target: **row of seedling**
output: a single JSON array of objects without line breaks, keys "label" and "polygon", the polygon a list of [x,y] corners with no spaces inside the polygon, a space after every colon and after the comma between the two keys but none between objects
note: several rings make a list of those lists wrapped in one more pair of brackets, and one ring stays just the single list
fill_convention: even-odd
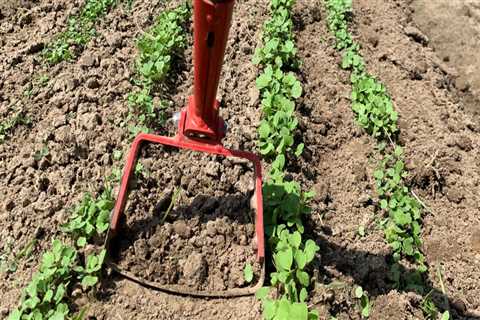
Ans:
[{"label": "row of seedling", "polygon": [[96,35],[96,30],[95,25],[98,19],[106,14],[110,8],[116,4],[116,0],[87,0],[78,14],[70,16],[67,21],[67,26],[66,30],[55,36],[52,42],[47,45],[42,54],[46,62],[53,65],[63,61],[68,61],[73,59],[78,51],[84,48],[87,43]]},{"label": "row of seedling", "polygon": [[[343,53],[341,65],[343,69],[351,71],[350,79],[352,88],[351,97],[352,109],[355,115],[356,122],[369,134],[377,140],[377,148],[380,159],[373,174],[375,181],[378,198],[378,209],[384,213],[385,218],[382,222],[386,240],[392,249],[394,263],[391,269],[391,277],[398,289],[407,288],[423,291],[424,283],[422,275],[427,271],[425,258],[421,250],[422,205],[404,182],[408,174],[405,168],[403,149],[397,143],[398,131],[398,114],[394,109],[392,100],[383,84],[367,72],[364,60],[360,52],[360,46],[353,38],[348,29],[348,23],[352,13],[352,0],[326,0],[328,14],[327,21],[329,29],[335,36],[336,40],[335,47]],[[402,275],[398,264],[402,259],[406,259],[415,264],[417,272],[412,275]],[[442,315],[442,319],[448,319],[450,314],[446,310]]]},{"label": "row of seedling", "polygon": [[385,86],[366,71],[364,60],[360,53],[358,44],[354,41],[348,30],[348,18],[351,13],[351,0],[327,0],[328,16],[328,26],[330,30],[336,37],[336,47],[343,50],[342,68],[351,71],[351,82],[352,88],[351,97],[352,107],[357,123],[378,141],[378,148],[382,157],[374,174],[380,207],[388,215],[385,224],[385,236],[392,248],[395,261],[399,261],[402,257],[408,257],[417,263],[421,272],[425,271],[424,257],[420,250],[421,244],[421,205],[411,194],[409,188],[405,186],[404,179],[408,174],[405,169],[403,158],[403,150],[395,142],[398,131],[397,123],[398,115],[394,108],[393,103],[386,90]]},{"label": "row of seedling", "polygon": [[71,304],[72,291],[79,285],[84,293],[95,287],[98,282],[106,252],[102,249],[99,253],[85,251],[86,244],[93,244],[95,236],[100,239],[108,228],[110,212],[113,208],[114,202],[111,188],[106,188],[95,200],[90,194],[86,194],[81,202],[73,211],[71,219],[61,229],[71,236],[65,240],[53,239],[52,248],[43,254],[39,268],[23,291],[19,307],[10,313],[8,320],[47,319],[82,319],[87,309],[77,310]]},{"label": "row of seedling", "polygon": [[138,57],[135,62],[135,71],[136,75],[134,82],[138,89],[128,95],[129,114],[127,118],[131,135],[134,136],[140,132],[147,132],[165,123],[166,119],[165,109],[168,105],[168,101],[162,99],[158,102],[154,102],[154,93],[160,90],[167,76],[171,70],[174,59],[180,55],[181,51],[185,48],[187,43],[186,28],[186,24],[189,20],[191,15],[191,9],[188,2],[172,10],[165,11],[158,17],[156,23],[137,40]]},{"label": "row of seedling", "polygon": [[[69,235],[67,241],[53,240],[52,249],[44,253],[39,270],[34,275],[31,281],[23,291],[19,307],[10,313],[8,320],[39,319],[82,319],[87,309],[77,310],[71,306],[71,294],[74,288],[80,286],[84,292],[94,288],[98,282],[101,274],[101,269],[105,256],[105,249],[95,253],[87,253],[86,247],[90,244],[103,244],[103,239],[109,224],[110,213],[114,205],[113,193],[111,188],[105,187],[103,191],[95,198],[89,194],[85,195],[82,201],[73,211],[69,222],[62,226],[62,231]],[[184,31],[181,26],[189,18],[190,8],[185,4],[173,10],[167,11],[161,14],[152,30],[144,35],[139,41],[140,56],[136,63],[139,77],[144,88],[151,88],[163,80],[170,69],[171,59],[175,51],[184,46],[185,42]]]},{"label": "row of seedling", "polygon": [[296,144],[294,136],[298,123],[295,113],[296,99],[302,95],[302,86],[292,71],[300,67],[300,62],[297,58],[291,13],[295,0],[272,0],[270,4],[271,15],[264,25],[262,38],[263,46],[255,50],[254,63],[259,65],[262,70],[256,81],[257,88],[260,90],[262,118],[258,131],[260,153],[267,159],[273,160],[269,174],[263,189],[266,233],[273,260],[274,271],[270,275],[270,286],[260,289],[256,296],[263,301],[263,319],[318,319],[317,311],[309,311],[307,304],[308,290],[311,285],[311,278],[308,272],[309,266],[314,259],[319,248],[314,241],[305,239],[303,220],[310,210],[307,204],[313,195],[309,192],[303,192],[299,183],[285,178],[286,163],[288,158],[301,155],[304,144]]}]

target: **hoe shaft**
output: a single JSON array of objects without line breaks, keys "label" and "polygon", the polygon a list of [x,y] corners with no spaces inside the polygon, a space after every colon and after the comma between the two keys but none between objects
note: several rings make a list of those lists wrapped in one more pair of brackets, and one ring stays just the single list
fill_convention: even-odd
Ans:
[{"label": "hoe shaft", "polygon": [[183,133],[187,136],[192,136],[201,137],[209,140],[218,141],[224,136],[224,126],[223,122],[219,117],[219,104],[216,98],[217,90],[222,66],[233,12],[234,0],[213,1],[211,0],[194,0],[194,53],[193,57],[194,67],[194,95],[190,98],[186,113],[186,118]]}]

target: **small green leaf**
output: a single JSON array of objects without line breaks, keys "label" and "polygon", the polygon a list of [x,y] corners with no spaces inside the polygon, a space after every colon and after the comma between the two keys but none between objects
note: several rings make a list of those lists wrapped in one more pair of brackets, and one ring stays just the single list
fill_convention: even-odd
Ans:
[{"label": "small green leaf", "polygon": [[263,316],[266,320],[270,320],[273,319],[276,313],[277,306],[275,302],[272,301],[267,299],[267,300],[264,301],[263,306]]},{"label": "small green leaf", "polygon": [[297,265],[299,269],[304,269],[307,262],[307,258],[306,254],[302,251],[301,250],[297,250],[294,258]]},{"label": "small green leaf", "polygon": [[244,268],[244,278],[247,283],[250,283],[253,279],[253,269],[251,264],[249,263],[247,263]]},{"label": "small green leaf", "polygon": [[302,237],[301,239],[301,234],[297,231],[296,231],[290,236],[289,240],[290,244],[295,248],[299,248],[299,247],[301,243]]},{"label": "small green leaf", "polygon": [[310,279],[309,274],[303,271],[297,270],[296,272],[296,276],[302,286],[307,287],[309,284]]},{"label": "small green leaf", "polygon": [[300,292],[299,297],[300,302],[305,302],[305,300],[306,300],[308,296],[308,292],[307,292],[306,288],[302,288]]},{"label": "small green leaf", "polygon": [[87,243],[87,241],[85,237],[80,237],[78,238],[76,243],[78,247],[84,247]]},{"label": "small green leaf", "polygon": [[275,254],[275,262],[277,266],[281,270],[290,271],[293,261],[293,257],[292,248],[286,248],[288,249],[279,252]]},{"label": "small green leaf", "polygon": [[98,277],[94,276],[86,275],[88,276],[83,277],[81,283],[82,287],[86,288],[94,286],[98,281]]},{"label": "small green leaf", "polygon": [[300,97],[302,93],[302,89],[301,85],[299,81],[295,81],[294,86],[293,84],[291,93],[292,97],[296,99]]},{"label": "small green leaf", "polygon": [[298,158],[303,152],[304,148],[304,144],[302,143],[298,145],[295,152],[295,154]]},{"label": "small green leaf", "polygon": [[43,302],[47,302],[50,303],[53,297],[53,293],[54,293],[52,289],[48,289],[43,298]]},{"label": "small green leaf", "polygon": [[358,234],[362,237],[366,236],[365,235],[365,227],[362,225],[360,225],[358,229]]},{"label": "small green leaf", "polygon": [[12,311],[9,316],[7,320],[19,320],[21,319],[22,313],[20,310],[16,309]]},{"label": "small green leaf", "polygon": [[359,286],[357,286],[355,290],[355,297],[360,299],[363,295],[363,288]]},{"label": "small green leaf", "polygon": [[442,314],[441,319],[442,320],[449,320],[450,318],[450,314],[448,310],[447,310]]},{"label": "small green leaf", "polygon": [[376,170],[374,173],[374,177],[379,180],[381,180],[384,176],[384,175],[383,171],[379,170]]},{"label": "small green leaf", "polygon": [[266,298],[270,290],[270,287],[263,287],[259,289],[258,289],[255,295],[257,299],[262,300]]},{"label": "small green leaf", "polygon": [[295,319],[300,320],[308,320],[308,308],[306,304],[304,303],[295,303],[288,307],[290,308],[290,312],[286,313],[289,315],[284,319],[291,320]]}]

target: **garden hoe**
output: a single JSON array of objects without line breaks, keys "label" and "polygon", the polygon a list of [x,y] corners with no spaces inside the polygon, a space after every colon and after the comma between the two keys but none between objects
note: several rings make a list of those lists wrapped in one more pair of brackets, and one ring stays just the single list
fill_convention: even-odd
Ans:
[{"label": "garden hoe", "polygon": [[141,146],[146,143],[152,143],[228,157],[234,157],[246,159],[253,163],[255,174],[255,203],[256,211],[255,226],[257,258],[262,267],[259,281],[256,285],[245,288],[236,288],[223,291],[202,291],[179,285],[163,285],[150,281],[140,279],[131,273],[120,269],[112,260],[108,259],[109,265],[120,274],[143,285],[172,293],[195,296],[212,297],[232,297],[253,294],[263,285],[265,274],[265,265],[264,256],[265,252],[264,241],[261,164],[260,159],[253,153],[228,149],[223,146],[222,139],[226,133],[226,126],[223,120],[219,115],[219,103],[216,99],[217,89],[232,17],[233,8],[235,0],[194,0],[194,87],[193,96],[189,97],[188,106],[181,111],[176,137],[166,137],[142,133],[137,136],[133,142],[126,164],[122,178],[119,192],[111,218],[106,244],[110,257],[117,246],[112,245],[115,239],[121,237],[120,222],[126,203],[128,190],[129,180],[132,175]]}]

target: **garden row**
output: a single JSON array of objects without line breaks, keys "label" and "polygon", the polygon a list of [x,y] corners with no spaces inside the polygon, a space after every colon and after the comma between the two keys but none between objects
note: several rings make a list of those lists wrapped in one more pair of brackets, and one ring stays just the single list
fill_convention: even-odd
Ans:
[{"label": "garden row", "polygon": [[[378,161],[376,169],[373,173],[378,197],[377,208],[384,216],[382,223],[386,240],[392,249],[393,253],[393,262],[391,266],[391,276],[397,289],[413,289],[422,294],[425,286],[424,279],[427,268],[425,258],[421,250],[422,204],[405,183],[408,173],[405,168],[403,150],[398,141],[398,114],[394,109],[393,102],[384,85],[367,71],[364,60],[360,52],[360,46],[353,38],[348,29],[348,22],[352,15],[352,0],[325,0],[328,13],[328,27],[337,40],[335,46],[343,55],[340,67],[351,72],[350,79],[352,88],[351,97],[352,109],[355,115],[356,122],[377,141]],[[430,294],[427,294],[423,305],[430,305],[430,308],[422,308],[426,315],[433,319],[437,319],[437,309],[428,299]],[[415,265],[417,271],[412,275],[402,274],[400,264],[405,261]],[[442,315],[442,319],[448,319],[450,314],[446,310]]]},{"label": "garden row", "polygon": [[[72,61],[80,54],[91,39],[96,36],[96,24],[100,18],[104,16],[107,12],[117,4],[118,0],[86,0],[79,13],[68,16],[66,30],[56,35],[49,44],[47,44],[41,53],[41,62],[50,66],[64,61]],[[16,110],[12,107],[12,114],[5,120],[0,121],[0,143],[3,143],[10,135],[17,126],[24,125],[29,125],[31,121],[28,115],[22,110]],[[45,86],[49,80],[47,75],[43,75],[38,77],[37,81],[39,86]],[[26,98],[31,97],[33,89],[31,87],[23,93]],[[133,0],[125,0],[128,6],[132,6]]]},{"label": "garden row", "polygon": [[[8,320],[35,319],[82,319],[87,309],[78,310],[73,303],[74,292],[84,294],[96,286],[101,275],[101,271],[106,252],[95,248],[101,247],[104,241],[105,232],[108,228],[110,215],[114,202],[113,192],[109,185],[113,181],[118,181],[120,175],[114,174],[107,179],[106,186],[101,189],[98,197],[94,198],[87,193],[80,204],[73,210],[71,220],[60,229],[70,236],[62,241],[58,239],[53,240],[52,249],[44,253],[38,270],[24,290],[21,298],[20,307],[12,311],[9,316]],[[152,29],[138,40],[139,57],[135,66],[139,81],[142,88],[140,92],[130,94],[129,99],[131,111],[128,119],[135,123],[147,124],[147,118],[156,112],[150,95],[153,87],[160,84],[170,69],[170,62],[174,53],[185,45],[185,31],[182,27],[190,16],[190,7],[186,4],[161,14]],[[145,108],[145,103],[138,97],[144,91],[147,87],[151,110]],[[121,157],[114,153],[113,157],[118,161]],[[84,8],[81,12],[90,12]],[[87,1],[87,7],[92,3]]]},{"label": "garden row", "polygon": [[303,192],[299,183],[285,178],[288,162],[301,155],[304,145],[294,142],[294,133],[297,129],[298,121],[295,115],[296,99],[302,95],[302,86],[293,72],[299,68],[301,64],[296,54],[297,51],[293,34],[292,8],[295,0],[272,0],[270,4],[270,16],[264,25],[262,39],[263,45],[257,49],[253,60],[262,70],[256,81],[261,97],[262,119],[258,129],[260,153],[268,160],[272,161],[268,177],[263,188],[266,234],[273,261],[274,270],[270,275],[270,287],[264,287],[257,292],[257,297],[263,301],[263,319],[318,319],[318,311],[309,311],[306,303],[311,280],[308,270],[319,248],[313,240],[307,240],[304,234],[304,217],[310,212],[307,203],[313,197],[313,192]]}]

